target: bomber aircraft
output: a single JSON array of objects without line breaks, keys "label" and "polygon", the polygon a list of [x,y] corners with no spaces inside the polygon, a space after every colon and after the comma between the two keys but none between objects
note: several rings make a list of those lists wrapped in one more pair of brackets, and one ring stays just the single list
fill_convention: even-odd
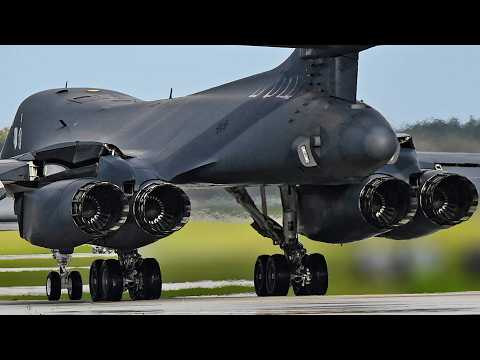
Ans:
[{"label": "bomber aircraft", "polygon": [[[157,299],[161,296],[162,282],[160,267],[155,259],[142,257],[137,250],[179,231],[188,222],[191,208],[186,188],[224,188],[253,218],[252,228],[279,247],[279,255],[259,255],[253,270],[257,296],[286,296],[291,286],[296,296],[325,295],[328,288],[327,262],[322,254],[308,254],[299,239],[300,234],[319,242],[342,244],[379,236],[390,239],[412,239],[457,225],[469,219],[476,210],[478,197],[475,179],[480,162],[479,154],[417,152],[411,135],[395,133],[388,121],[372,107],[356,98],[359,53],[372,46],[340,45],[290,45],[294,52],[281,64],[272,70],[184,97],[145,101],[119,92],[94,88],[59,88],[34,94],[20,104],[1,154],[0,179],[4,186],[4,200],[13,203],[14,216],[1,212],[3,223],[17,222],[20,236],[32,244],[51,249],[60,269],[48,274],[46,288],[48,300],[59,300],[62,289],[67,289],[71,300],[82,298],[82,279],[79,272],[69,270],[68,265],[75,248],[86,243],[116,252],[118,259],[97,259],[91,264],[89,278],[92,301],[119,301],[127,290],[133,300]],[[265,186],[279,186],[284,220],[279,224],[268,215]],[[259,186],[262,202],[257,206],[247,190]]]}]

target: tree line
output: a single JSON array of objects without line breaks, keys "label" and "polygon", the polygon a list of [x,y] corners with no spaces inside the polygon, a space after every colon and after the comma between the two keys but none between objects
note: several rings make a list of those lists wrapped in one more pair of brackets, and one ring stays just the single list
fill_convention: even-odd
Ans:
[{"label": "tree line", "polygon": [[467,122],[462,122],[457,118],[453,117],[447,120],[441,119],[429,119],[405,126],[398,132],[404,132],[412,135],[417,150],[422,151],[464,152],[480,152],[480,118],[471,117]]},{"label": "tree line", "polygon": [[0,149],[2,149],[7,136],[10,128],[6,127],[0,130]]}]

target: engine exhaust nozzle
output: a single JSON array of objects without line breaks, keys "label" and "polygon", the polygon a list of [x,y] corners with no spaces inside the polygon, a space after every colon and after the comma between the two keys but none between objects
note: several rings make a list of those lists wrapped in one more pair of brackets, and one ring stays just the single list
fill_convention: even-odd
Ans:
[{"label": "engine exhaust nozzle", "polygon": [[359,203],[361,212],[366,222],[379,229],[389,229],[394,227],[403,225],[411,221],[415,215],[418,203],[415,194],[410,185],[398,179],[388,176],[378,176],[373,178],[365,185],[360,194],[360,199]]},{"label": "engine exhaust nozzle", "polygon": [[187,223],[190,216],[190,200],[184,191],[175,186],[168,184],[151,183],[139,191],[136,196],[133,205],[133,214],[139,227],[152,236],[161,237],[167,236],[174,232],[179,230]]},{"label": "engine exhaust nozzle", "polygon": [[84,185],[75,193],[72,203],[72,216],[75,223],[82,231],[94,237],[103,237],[119,229],[126,221],[128,216],[129,210],[128,200],[120,187],[108,182],[92,182]]},{"label": "engine exhaust nozzle", "polygon": [[[478,193],[476,187],[470,180],[463,176],[455,174],[443,173],[436,173],[425,181],[420,190],[419,196],[420,206],[426,217],[435,223],[442,226],[451,226],[456,225],[469,219],[474,213],[478,205]],[[429,175],[429,172],[424,175]]]}]

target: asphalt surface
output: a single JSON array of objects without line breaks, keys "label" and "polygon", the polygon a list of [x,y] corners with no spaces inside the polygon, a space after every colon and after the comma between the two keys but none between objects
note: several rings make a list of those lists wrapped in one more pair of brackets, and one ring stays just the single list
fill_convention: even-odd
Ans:
[{"label": "asphalt surface", "polygon": [[251,294],[246,294],[234,296],[210,297],[193,297],[162,299],[155,301],[127,301],[112,303],[71,302],[65,301],[51,303],[47,301],[30,301],[0,302],[0,314],[59,314],[63,315],[78,314],[141,314],[164,315],[182,314],[200,315],[205,314],[212,315],[235,314],[239,315],[270,314],[274,315],[289,314],[480,314],[480,292],[462,293],[399,295],[359,296],[292,297],[259,298]]}]

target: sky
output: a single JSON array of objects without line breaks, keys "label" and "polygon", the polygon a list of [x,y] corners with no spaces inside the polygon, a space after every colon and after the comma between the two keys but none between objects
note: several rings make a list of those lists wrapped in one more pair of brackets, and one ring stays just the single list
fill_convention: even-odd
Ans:
[{"label": "sky", "polygon": [[[171,86],[174,96],[183,96],[273,68],[287,58],[293,49],[237,46],[74,46],[12,46],[0,45],[0,127],[9,126],[20,103],[31,94],[51,88],[64,87],[67,80],[70,87],[94,87],[120,91],[145,100],[155,100],[168,97]],[[480,46],[378,46],[360,53],[358,98],[379,110],[397,129],[406,124],[430,118],[445,118],[456,117],[464,121],[471,116],[480,117]]]}]

